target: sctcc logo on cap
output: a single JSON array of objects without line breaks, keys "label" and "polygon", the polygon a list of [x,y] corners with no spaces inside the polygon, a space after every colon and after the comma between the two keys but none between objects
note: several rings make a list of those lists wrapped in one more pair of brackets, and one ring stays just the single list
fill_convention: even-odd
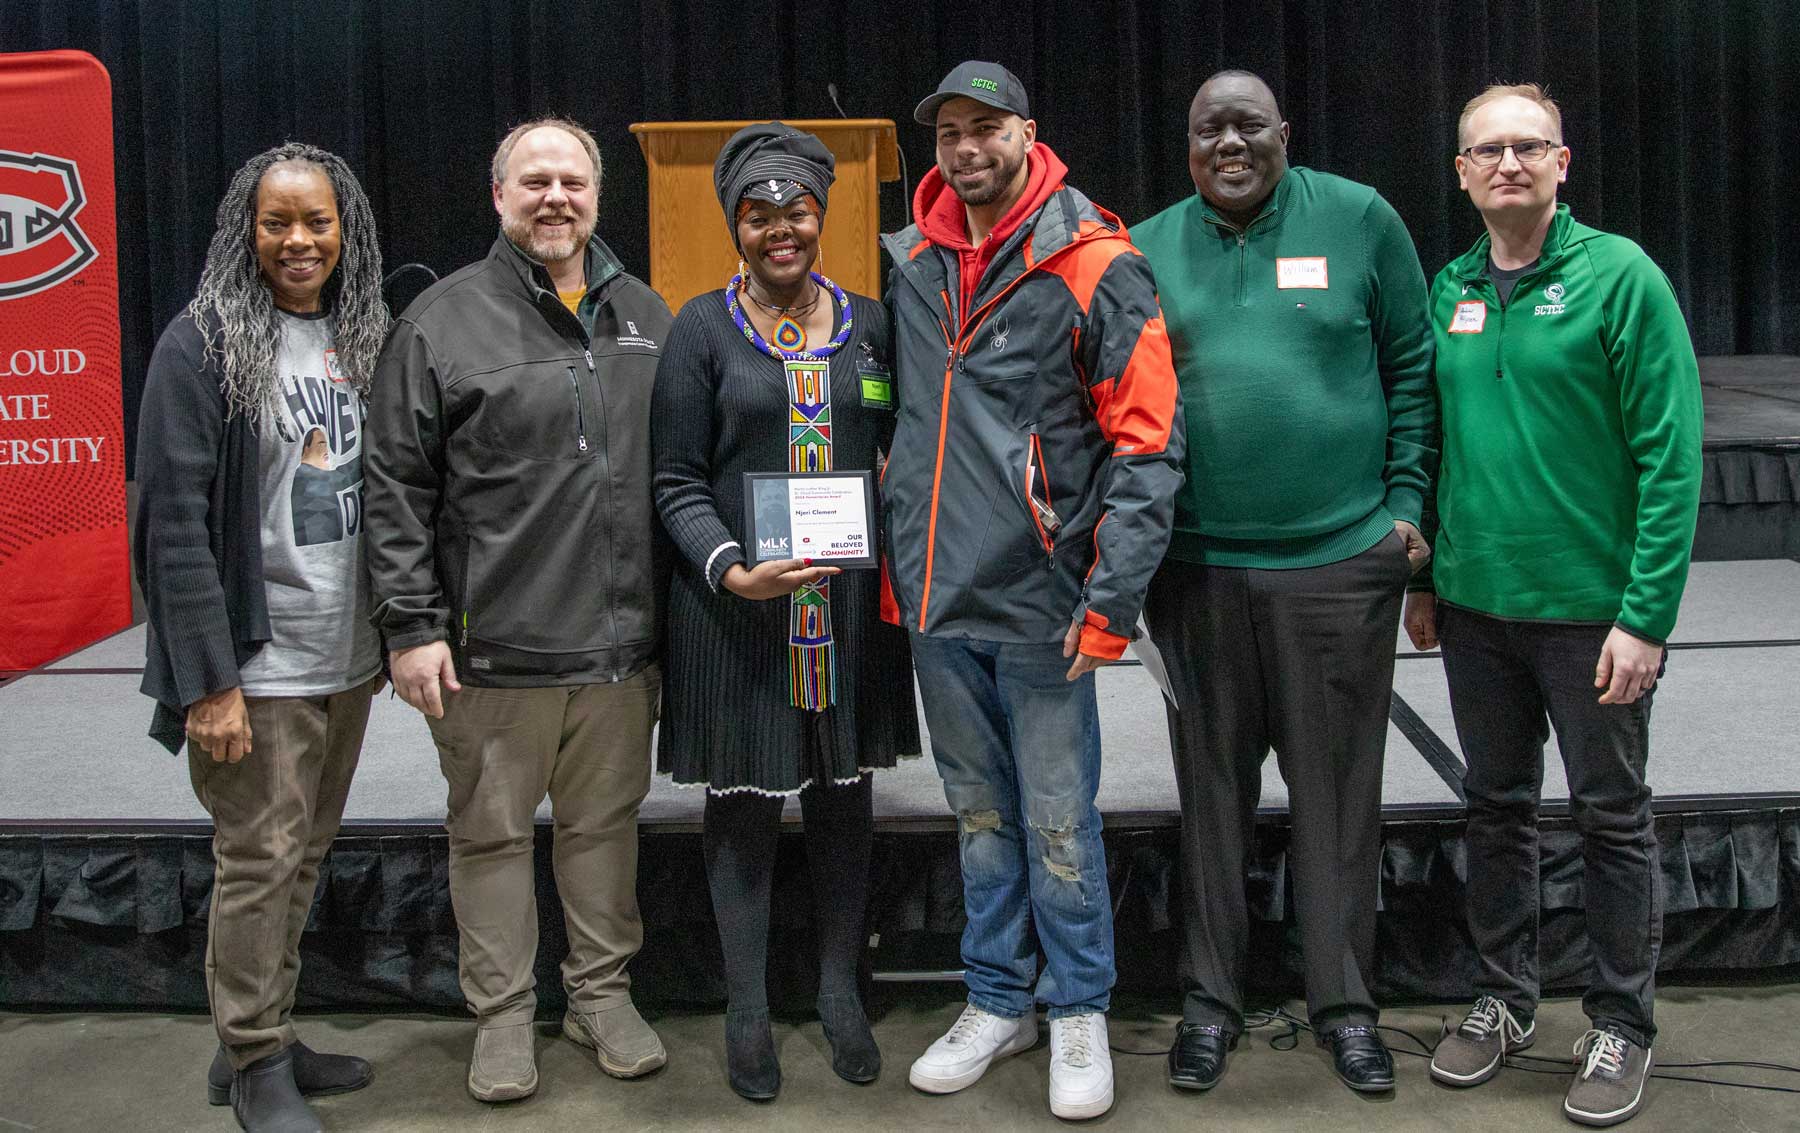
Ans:
[{"label": "sctcc logo on cap", "polygon": [[72,161],[39,153],[26,154],[0,150],[0,300],[19,298],[47,290],[77,274],[97,257],[95,247],[73,219],[86,203],[77,165]]},{"label": "sctcc logo on cap", "polygon": [[971,87],[983,89],[993,93],[998,93],[998,85],[996,81],[991,79],[977,77],[971,79]]}]

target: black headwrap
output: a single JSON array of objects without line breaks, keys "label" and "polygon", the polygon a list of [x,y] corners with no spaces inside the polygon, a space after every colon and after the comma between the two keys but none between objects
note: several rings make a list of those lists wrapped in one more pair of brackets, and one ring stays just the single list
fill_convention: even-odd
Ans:
[{"label": "black headwrap", "polygon": [[735,229],[737,205],[744,197],[784,205],[803,193],[810,193],[817,201],[822,212],[826,207],[828,189],[835,179],[835,157],[817,137],[777,121],[750,125],[735,133],[723,147],[714,165],[714,186],[728,226]]}]

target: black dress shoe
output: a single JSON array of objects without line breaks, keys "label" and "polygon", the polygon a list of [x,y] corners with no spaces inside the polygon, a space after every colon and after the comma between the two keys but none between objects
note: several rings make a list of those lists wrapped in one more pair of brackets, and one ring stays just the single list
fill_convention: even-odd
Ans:
[{"label": "black dress shoe", "polygon": [[816,1002],[824,1033],[832,1051],[832,1066],[835,1073],[846,1081],[862,1084],[874,1081],[880,1072],[881,1056],[859,999],[851,994],[838,995],[821,995]]},{"label": "black dress shoe", "polygon": [[780,1089],[781,1074],[772,1035],[767,1007],[747,1010],[728,1009],[726,1016],[726,1048],[728,1081],[734,1091],[749,1100],[764,1101],[773,1099]]},{"label": "black dress shoe", "polygon": [[1350,1025],[1331,1029],[1319,1034],[1319,1043],[1331,1049],[1336,1074],[1351,1089],[1364,1092],[1378,1092],[1391,1090],[1395,1083],[1392,1058],[1375,1028],[1367,1025]]},{"label": "black dress shoe", "polygon": [[1182,1023],[1178,1028],[1175,1043],[1168,1055],[1168,1080],[1171,1086],[1192,1090],[1208,1090],[1217,1084],[1225,1071],[1227,1052],[1235,1048],[1238,1036],[1217,1025]]},{"label": "black dress shoe", "polygon": [[271,1056],[258,1060],[235,1072],[230,1098],[233,1114],[241,1128],[250,1133],[322,1133],[322,1127],[317,1117],[298,1092],[293,1075],[293,1054],[290,1048]]},{"label": "black dress shoe", "polygon": [[[370,1084],[375,1073],[367,1060],[351,1056],[318,1053],[297,1041],[289,1048],[293,1055],[293,1074],[297,1088],[304,1097],[315,1097],[346,1093],[361,1089]],[[208,1101],[212,1106],[229,1105],[233,1071],[222,1043],[208,1071]]]}]

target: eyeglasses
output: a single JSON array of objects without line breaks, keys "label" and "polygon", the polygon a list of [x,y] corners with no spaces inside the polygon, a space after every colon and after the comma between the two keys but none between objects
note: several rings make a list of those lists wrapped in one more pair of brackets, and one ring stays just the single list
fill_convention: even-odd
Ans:
[{"label": "eyeglasses", "polygon": [[1510,149],[1520,163],[1534,163],[1541,160],[1554,148],[1560,148],[1558,143],[1540,139],[1529,139],[1510,143],[1484,143],[1468,147],[1460,153],[1478,167],[1489,167],[1497,165],[1502,159],[1506,150]]}]

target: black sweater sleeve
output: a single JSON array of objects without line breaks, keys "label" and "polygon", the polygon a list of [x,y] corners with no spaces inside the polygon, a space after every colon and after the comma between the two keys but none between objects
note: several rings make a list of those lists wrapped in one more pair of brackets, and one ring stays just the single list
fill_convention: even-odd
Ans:
[{"label": "black sweater sleeve", "polygon": [[709,325],[723,316],[702,306],[722,302],[715,291],[694,298],[677,314],[658,367],[652,401],[653,491],[663,525],[680,552],[717,592],[730,565],[747,563],[745,553],[720,514],[711,486],[717,429],[716,417],[720,362]]},{"label": "black sweater sleeve", "polygon": [[[145,691],[170,710],[183,709],[207,695],[239,685],[239,659],[209,517],[227,429],[225,400],[215,372],[204,365],[203,346],[195,328],[184,317],[164,332],[153,353],[140,406],[136,469],[139,498],[134,535],[134,565],[150,623]],[[165,677],[166,687],[151,688],[151,674]]]}]

